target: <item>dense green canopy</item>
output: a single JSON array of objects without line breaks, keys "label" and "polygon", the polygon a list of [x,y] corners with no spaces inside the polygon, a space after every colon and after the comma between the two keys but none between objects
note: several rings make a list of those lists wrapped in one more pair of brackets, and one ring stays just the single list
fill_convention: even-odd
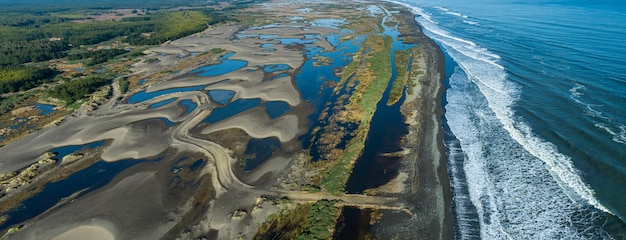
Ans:
[{"label": "dense green canopy", "polygon": [[0,67],[0,93],[5,93],[21,91],[30,89],[36,87],[42,83],[49,81],[57,73],[54,70],[46,68],[41,69],[33,67],[12,66],[8,67]]}]

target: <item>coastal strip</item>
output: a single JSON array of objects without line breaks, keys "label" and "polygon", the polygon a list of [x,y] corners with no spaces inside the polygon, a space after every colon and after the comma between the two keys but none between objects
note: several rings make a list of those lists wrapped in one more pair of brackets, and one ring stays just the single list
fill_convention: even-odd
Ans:
[{"label": "coastal strip", "polygon": [[409,133],[403,138],[402,146],[408,153],[399,171],[408,173],[409,179],[405,180],[405,189],[402,198],[415,214],[412,220],[393,220],[386,222],[384,217],[375,229],[380,236],[387,238],[454,239],[453,221],[451,211],[451,204],[452,198],[447,170],[445,151],[443,143],[443,129],[442,125],[444,84],[445,70],[445,61],[442,50],[435,42],[423,33],[421,27],[415,19],[415,13],[411,11],[410,6],[389,0],[390,9],[400,11],[399,15],[411,29],[401,30],[407,33],[406,37],[411,41],[418,44],[418,49],[413,54],[409,79],[407,84],[406,97],[401,109],[409,128]]}]

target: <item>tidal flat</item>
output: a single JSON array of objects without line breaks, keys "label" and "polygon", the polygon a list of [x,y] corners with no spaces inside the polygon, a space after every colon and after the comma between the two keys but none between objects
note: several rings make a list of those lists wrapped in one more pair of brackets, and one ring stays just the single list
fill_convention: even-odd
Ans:
[{"label": "tidal flat", "polygon": [[[207,30],[145,50],[144,60],[134,64],[128,77],[139,81],[132,82],[128,92],[122,93],[117,80],[110,87],[111,94],[104,103],[94,108],[83,107],[56,124],[0,147],[1,196],[0,205],[11,203],[13,207],[0,211],[0,230],[6,239],[73,239],[85,237],[107,239],[340,239],[351,236],[385,239],[452,239],[450,196],[442,145],[441,108],[443,56],[438,46],[422,33],[411,12],[402,6],[384,2],[298,2],[278,0],[256,4],[237,11],[237,21],[209,26]],[[44,199],[49,207],[33,213],[28,206],[28,200],[37,197]],[[42,198],[54,184],[73,190],[54,198]],[[80,188],[68,186],[76,185],[76,178],[84,181]],[[60,153],[69,145],[72,152]]]}]

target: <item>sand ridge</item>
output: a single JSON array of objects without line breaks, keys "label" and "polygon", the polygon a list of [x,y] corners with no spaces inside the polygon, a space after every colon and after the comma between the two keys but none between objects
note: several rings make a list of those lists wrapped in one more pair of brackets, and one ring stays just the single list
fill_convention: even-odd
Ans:
[{"label": "sand ridge", "polygon": [[226,121],[221,121],[210,125],[202,130],[200,134],[208,134],[222,130],[233,128],[238,128],[243,130],[252,137],[257,138],[277,137],[282,142],[287,142],[293,139],[298,134],[298,117],[291,114],[285,115],[272,120],[263,109],[254,108],[232,117]]}]

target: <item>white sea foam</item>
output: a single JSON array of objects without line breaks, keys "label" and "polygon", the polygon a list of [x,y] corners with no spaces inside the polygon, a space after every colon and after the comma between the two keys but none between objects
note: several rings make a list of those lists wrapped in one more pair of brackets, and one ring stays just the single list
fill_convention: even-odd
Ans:
[{"label": "white sea foam", "polygon": [[[576,194],[572,200],[565,195],[559,183],[541,160],[535,157],[514,141],[489,106],[484,95],[479,94],[478,86],[474,84],[460,67],[450,78],[451,88],[447,90],[446,118],[451,130],[461,142],[465,158],[463,165],[469,192],[470,200],[476,208],[481,224],[481,239],[508,239],[522,237],[532,239],[584,238],[590,236],[579,233],[576,229],[586,229],[591,227],[596,216],[588,215],[583,223],[579,218],[573,224],[570,215],[581,214],[591,214],[586,212],[589,205],[583,203]],[[457,209],[457,216],[465,214]],[[600,232],[592,236],[605,236]],[[452,184],[457,184],[453,179]]]},{"label": "white sea foam", "polygon": [[463,20],[463,22],[467,24],[476,26],[480,26],[481,25],[477,22],[468,20]]},{"label": "white sea foam", "polygon": [[[585,107],[583,111],[584,114],[595,119],[594,126],[599,129],[603,130],[611,136],[612,141],[622,144],[626,145],[626,125],[620,124],[616,122],[613,118],[607,116],[601,111],[594,109],[601,106],[600,105],[587,103],[580,99],[585,95],[582,91],[586,90],[585,86],[576,82],[575,84],[576,85],[569,90],[570,94],[569,98],[575,102]],[[612,123],[609,125],[605,124],[605,122]]]},{"label": "white sea foam", "polygon": [[626,144],[626,126],[622,125],[618,126],[617,130],[612,129],[606,125],[601,123],[596,123],[595,126],[596,127],[603,130],[612,136],[612,140],[617,143]]},{"label": "white sea foam", "polygon": [[[468,109],[464,102],[474,102],[474,96],[468,95],[462,92],[458,92],[458,94],[448,94],[448,99],[447,112],[456,113],[452,115],[446,114],[449,125],[456,134],[461,129],[465,130],[462,134],[458,134],[461,141],[466,159],[463,165],[463,170],[466,174],[466,180],[468,187],[470,201],[476,208],[480,222],[481,228],[481,238],[486,239],[504,239],[504,234],[498,229],[502,229],[499,213],[495,204],[496,200],[494,196],[489,175],[486,171],[486,163],[482,157],[483,143],[478,135],[480,130],[473,124],[474,120],[470,119],[470,114],[467,113]],[[467,77],[463,71],[456,71],[450,78],[451,83],[463,85],[469,83]],[[481,120],[485,120],[484,115]]]},{"label": "white sea foam", "polygon": [[613,141],[624,144],[626,144],[626,125],[621,125],[617,128],[619,128],[619,133],[615,133],[614,136]]},{"label": "white sea foam", "polygon": [[[456,37],[441,29],[430,21],[421,21],[422,26],[430,33],[430,37],[436,39],[446,47],[454,48],[459,54],[452,56],[455,60],[478,86],[488,102],[490,107],[495,113],[497,117],[511,136],[528,151],[545,162],[550,170],[562,181],[571,187],[584,199],[597,208],[606,212],[610,212],[593,197],[593,192],[580,178],[571,164],[571,159],[557,151],[555,146],[535,136],[526,124],[520,122],[516,123],[511,107],[516,103],[518,93],[517,86],[506,80],[506,74],[502,66],[496,63],[497,59],[488,59],[496,55],[478,46],[473,42]],[[485,63],[499,69],[488,71],[483,67]],[[424,12],[420,8],[412,7],[415,12]]]},{"label": "white sea foam", "polygon": [[476,239],[480,238],[480,230],[479,232],[480,220],[476,216],[474,204],[470,198],[467,180],[463,167],[466,156],[461,147],[459,141],[455,140],[446,140],[445,145],[448,150],[448,171],[451,177],[451,188],[453,192],[456,217],[457,230],[459,231],[460,239]]},{"label": "white sea foam", "polygon": [[439,6],[436,6],[432,8],[438,9],[444,11],[449,11],[449,9]]},{"label": "white sea foam", "polygon": [[464,18],[468,18],[468,16],[460,13],[451,11],[447,8],[445,8],[440,6],[436,6],[432,8],[434,8],[442,11],[447,14],[455,16]]},{"label": "white sea foam", "polygon": [[455,16],[462,17],[463,15],[459,13],[455,12],[451,12],[449,11],[444,13]]},{"label": "white sea foam", "polygon": [[584,85],[576,83],[574,87],[572,87],[569,91],[571,95],[570,94],[570,98],[576,101],[579,101],[576,99],[584,94],[579,91],[587,88]]},{"label": "white sea foam", "polygon": [[[450,80],[451,87],[447,93],[449,103],[446,107],[446,117],[452,131],[461,141],[464,152],[467,156],[464,169],[469,187],[470,199],[477,209],[481,224],[481,237],[487,239],[497,239],[510,238],[510,233],[516,236],[534,236],[540,238],[569,237],[582,237],[573,226],[585,227],[596,217],[583,202],[605,212],[610,212],[594,198],[594,193],[582,180],[569,157],[559,152],[555,145],[536,136],[528,125],[516,117],[512,109],[519,98],[518,86],[507,80],[506,70],[498,62],[500,57],[472,42],[455,36],[440,28],[430,15],[426,18],[423,10],[407,4],[402,4],[423,17],[417,19],[427,35],[442,45],[463,71],[454,73]],[[480,99],[475,99],[463,92],[454,92],[454,84],[463,84],[460,88],[472,85],[480,92]],[[586,222],[568,223],[570,214],[590,214]],[[468,109],[467,104],[479,104]],[[446,8],[438,7],[441,11]]]}]

